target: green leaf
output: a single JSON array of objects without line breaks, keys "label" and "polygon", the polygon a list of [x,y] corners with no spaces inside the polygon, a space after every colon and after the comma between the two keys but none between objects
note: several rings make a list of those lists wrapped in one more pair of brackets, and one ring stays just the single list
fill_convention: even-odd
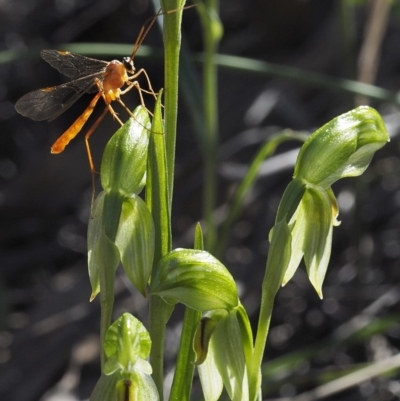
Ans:
[{"label": "green leaf", "polygon": [[236,286],[234,280],[229,272],[223,264],[206,251],[187,249],[176,249],[168,254],[160,261],[155,270],[149,290],[149,293],[173,299],[176,302],[180,302],[193,309],[203,311],[218,309],[223,309],[230,310],[238,305],[238,296]]},{"label": "green leaf", "polygon": [[272,302],[283,281],[283,278],[288,267],[291,257],[291,232],[289,227],[284,218],[274,226],[272,232],[270,249],[269,249],[265,276],[264,276],[262,288],[268,294],[268,298]]},{"label": "green leaf", "polygon": [[153,217],[155,228],[155,261],[158,262],[171,248],[171,239],[170,214],[168,200],[168,181],[166,157],[165,140],[162,118],[161,106],[162,92],[160,90],[155,108],[152,129],[152,133],[150,138],[147,171],[146,194],[146,204]]},{"label": "green leaf", "polygon": [[102,221],[105,233],[109,239],[113,242],[115,242],[116,237],[120,220],[121,212],[123,203],[126,198],[118,192],[114,191],[107,192],[105,191],[104,199]]},{"label": "green leaf", "polygon": [[[168,173],[167,169],[165,139],[163,126],[162,111],[161,107],[162,91],[160,91],[156,102],[152,127],[152,132],[150,136],[146,189],[146,204],[152,215],[155,228],[155,240],[154,263],[156,263],[166,254],[171,250],[171,230],[169,196]],[[157,385],[161,398],[163,390],[164,344],[166,325],[173,310],[173,306],[166,304],[159,296],[151,296],[149,300],[150,305],[149,310],[150,315],[149,320],[149,327],[151,336],[153,343],[151,355],[151,359],[153,370],[153,377]]]},{"label": "green leaf", "polygon": [[118,193],[125,197],[129,197],[133,194],[141,191],[144,185],[144,176],[146,171],[148,146],[150,129],[150,121],[147,112],[141,105],[134,110],[134,118],[130,118],[112,137],[105,148],[101,166],[101,180],[102,186],[107,193],[112,192]]},{"label": "green leaf", "polygon": [[[105,221],[112,222],[113,231],[117,230],[115,236],[115,244],[119,251],[124,270],[131,281],[142,294],[145,295],[146,288],[151,272],[153,262],[154,250],[154,225],[150,214],[145,204],[141,198],[137,196],[123,200],[118,194],[101,192],[95,202],[88,229],[88,258],[89,276],[92,288],[91,301],[100,291],[100,285],[98,271],[98,264],[94,257],[94,250],[104,229],[108,227]],[[108,207],[114,200],[117,205],[117,208],[110,207],[111,211],[108,216]],[[118,206],[121,206],[122,212],[118,213]],[[116,195],[115,199],[112,195]]]},{"label": "green leaf", "polygon": [[285,191],[280,202],[277,214],[275,223],[277,223],[284,219],[287,222],[291,221],[291,220],[299,205],[306,189],[306,185],[307,183],[299,179],[295,179],[290,182]]},{"label": "green leaf", "polygon": [[[109,284],[114,282],[109,280],[110,276],[114,276],[117,267],[120,261],[120,256],[117,248],[113,242],[106,236],[102,227],[99,227],[97,241],[94,245],[91,253],[90,270],[89,274],[92,276],[91,281],[93,280],[95,285],[95,293],[92,291],[91,299],[92,301],[98,292],[106,290],[101,282]],[[108,289],[111,291],[110,296],[113,296],[113,287]]]},{"label": "green leaf", "polygon": [[[114,301],[114,289],[115,271],[120,261],[120,257],[118,249],[115,245],[106,235],[103,228],[101,230],[100,237],[94,249],[94,262],[98,267],[100,287],[101,322],[100,323],[100,338],[102,344],[105,337],[105,334],[111,323],[112,313]],[[101,360],[102,366],[104,366],[105,358],[104,352],[102,352]]]},{"label": "green leaf", "polygon": [[[96,244],[93,253],[93,258],[99,269],[101,275],[101,271],[112,271],[113,275],[120,261],[120,257],[118,249],[112,241],[105,235],[104,230],[101,229],[99,239]],[[101,276],[100,281],[101,283]]]},{"label": "green leaf", "polygon": [[104,197],[105,193],[104,192],[100,192],[95,201],[93,206],[91,219],[89,219],[88,230],[87,242],[88,252],[88,269],[92,292],[90,299],[91,302],[100,291],[100,284],[99,277],[98,266],[94,258],[94,250],[103,230],[102,216],[103,212]]},{"label": "green leaf", "polygon": [[202,229],[200,223],[197,223],[196,225],[195,232],[194,249],[200,250],[204,250],[204,241]]},{"label": "green leaf", "polygon": [[145,296],[146,290],[153,264],[155,241],[154,225],[151,214],[143,200],[135,194],[132,198],[128,198],[123,202],[119,225],[116,240],[116,244],[120,252],[122,264],[125,272],[130,280],[139,291]]}]

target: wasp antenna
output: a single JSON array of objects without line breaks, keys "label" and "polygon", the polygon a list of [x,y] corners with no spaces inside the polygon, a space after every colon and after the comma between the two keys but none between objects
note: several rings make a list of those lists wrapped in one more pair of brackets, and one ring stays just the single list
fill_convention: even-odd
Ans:
[{"label": "wasp antenna", "polygon": [[143,41],[156,20],[160,15],[168,14],[176,12],[181,9],[183,10],[192,8],[198,6],[195,4],[187,6],[186,6],[182,8],[178,8],[170,10],[163,12],[161,8],[158,11],[154,16],[149,18],[143,25],[139,33],[135,44],[130,58],[130,61],[132,61]]},{"label": "wasp antenna", "polygon": [[159,16],[163,14],[161,7],[158,12],[152,17],[147,20],[142,26],[135,44],[132,53],[130,60],[131,61],[132,61],[140,46],[150,30],[157,18]]},{"label": "wasp antenna", "polygon": [[185,10],[196,7],[197,5],[195,4],[191,4],[193,5],[186,6],[182,8],[178,8],[166,11],[161,14],[168,14],[176,12],[180,10]]},{"label": "wasp antenna", "polygon": [[130,59],[130,61],[132,61],[139,47],[143,40],[141,38],[143,34],[145,26],[143,25],[141,28],[136,41],[135,42],[132,53]]}]

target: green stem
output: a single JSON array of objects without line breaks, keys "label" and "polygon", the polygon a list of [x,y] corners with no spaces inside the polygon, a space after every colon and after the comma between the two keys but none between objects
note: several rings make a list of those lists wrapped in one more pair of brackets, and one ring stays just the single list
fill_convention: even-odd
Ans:
[{"label": "green stem", "polygon": [[201,313],[195,310],[186,307],[183,323],[179,350],[174,377],[169,400],[172,401],[189,401],[195,365],[196,356],[193,347],[193,341],[197,325],[201,318]]},{"label": "green stem", "polygon": [[[169,208],[167,167],[165,143],[165,136],[157,133],[162,133],[163,129],[161,107],[161,92],[157,100],[153,121],[149,144],[147,177],[146,184],[146,203],[152,215],[155,228],[155,243],[154,268],[159,260],[171,250],[171,224]],[[164,352],[164,345],[166,326],[168,320],[173,309],[172,305],[167,305],[159,296],[151,296],[149,300],[149,328],[152,344],[150,359],[153,371],[153,378],[156,384],[161,400],[163,399],[163,374]]]},{"label": "green stem", "polygon": [[[146,202],[152,213],[155,225],[156,237],[155,264],[171,250],[171,211],[173,188],[177,116],[179,56],[181,42],[180,29],[184,0],[163,0],[164,20],[165,92],[165,135],[158,135],[154,133],[162,132],[160,97],[152,128],[153,133],[149,155],[149,165],[146,192]],[[149,329],[152,341],[152,346],[150,358],[153,370],[153,378],[156,384],[161,401],[163,397],[163,379],[164,345],[166,325],[173,308],[157,296],[152,296],[150,300],[149,321]],[[167,13],[168,10],[175,10],[171,13]]]},{"label": "green stem", "polygon": [[164,12],[171,10],[176,10],[173,12],[164,14],[164,34],[165,82],[165,97],[164,101],[165,111],[165,131],[166,153],[167,166],[169,205],[169,210],[171,210],[173,189],[174,166],[175,160],[176,135],[177,121],[178,88],[179,74],[179,56],[181,44],[181,33],[180,29],[184,4],[186,0],[162,0],[162,4]]},{"label": "green stem", "polygon": [[273,306],[275,297],[282,284],[283,277],[289,263],[291,254],[291,237],[290,230],[284,219],[275,225],[273,229],[270,248],[268,254],[266,269],[262,285],[262,294],[259,319],[252,361],[249,370],[249,381],[250,401],[255,401],[258,397],[261,384],[261,375],[260,371],[272,315]]},{"label": "green stem", "polygon": [[111,324],[113,307],[114,301],[114,286],[115,272],[113,266],[107,266],[101,265],[99,273],[100,287],[101,288],[100,295],[100,306],[101,310],[100,325],[100,343],[102,344],[101,357],[101,366],[103,370],[106,359],[103,346],[106,332]]},{"label": "green stem", "polygon": [[[163,11],[175,10],[175,12],[164,14],[164,29],[165,81],[165,134],[162,139],[154,139],[155,145],[155,156],[157,175],[153,180],[152,186],[149,192],[150,196],[148,203],[153,216],[158,216],[155,220],[155,227],[157,235],[156,242],[155,263],[158,263],[159,259],[171,250],[171,213],[175,156],[178,92],[179,55],[181,38],[180,29],[184,1],[168,0],[162,0]],[[152,347],[150,358],[153,370],[153,378],[156,384],[161,400],[163,399],[163,379],[164,345],[166,325],[173,308],[156,295],[150,298],[149,322]],[[162,121],[157,121],[157,127],[152,132],[161,132]],[[152,137],[159,136],[153,133]]]},{"label": "green stem", "polygon": [[204,141],[205,145],[203,149],[204,177],[204,193],[203,212],[206,223],[206,249],[212,252],[216,243],[217,233],[217,229],[213,215],[216,203],[216,190],[217,182],[216,165],[218,138],[217,67],[214,60],[222,34],[222,26],[218,17],[219,0],[207,0],[204,2],[197,1],[198,10],[200,15],[203,29],[204,52],[204,64],[203,81],[204,93],[203,97],[204,123]]},{"label": "green stem", "polygon": [[[186,307],[185,312],[176,367],[169,400],[172,401],[189,401],[195,367],[196,355],[193,346],[193,342],[197,326],[201,318],[201,312]],[[195,235],[194,249],[204,250],[204,245],[203,236],[200,224],[197,224]]]},{"label": "green stem", "polygon": [[352,4],[347,0],[339,0],[337,3],[337,13],[338,17],[341,36],[341,42],[343,66],[343,73],[346,78],[354,78],[355,74],[355,51],[354,53],[355,36],[354,4]]},{"label": "green stem", "polygon": [[164,358],[164,345],[166,329],[166,325],[172,312],[173,308],[172,306],[166,304],[161,297],[155,295],[150,297],[149,302],[149,332],[151,337],[152,343],[150,358],[152,369],[152,377],[157,387],[160,399],[163,400]]},{"label": "green stem", "polygon": [[259,389],[261,384],[260,369],[261,366],[270,325],[273,307],[275,294],[272,295],[266,291],[263,291],[261,302],[261,306],[256,338],[255,343],[252,363],[249,369],[249,382],[250,400],[255,401],[257,398]]}]

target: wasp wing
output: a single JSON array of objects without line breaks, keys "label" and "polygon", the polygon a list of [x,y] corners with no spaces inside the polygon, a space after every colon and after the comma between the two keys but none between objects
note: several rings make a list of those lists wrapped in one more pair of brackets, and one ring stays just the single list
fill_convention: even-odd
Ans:
[{"label": "wasp wing", "polygon": [[73,80],[100,73],[104,71],[108,63],[108,62],[87,57],[65,51],[49,50],[42,50],[41,53],[42,58],[61,73],[69,77]]},{"label": "wasp wing", "polygon": [[93,77],[86,77],[85,79],[77,80],[57,86],[44,88],[30,92],[19,99],[16,104],[15,107],[18,113],[31,119],[37,121],[47,120],[49,121],[53,120],[63,113],[85,93],[90,92],[94,86],[98,90]]}]

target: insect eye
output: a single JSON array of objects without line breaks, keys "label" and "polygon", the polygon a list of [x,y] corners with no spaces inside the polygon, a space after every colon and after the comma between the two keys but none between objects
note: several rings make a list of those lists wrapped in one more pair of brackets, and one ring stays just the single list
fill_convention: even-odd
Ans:
[{"label": "insect eye", "polygon": [[134,73],[135,70],[133,64],[133,60],[130,59],[130,57],[125,57],[124,56],[123,61],[124,66],[128,72],[133,73]]}]

